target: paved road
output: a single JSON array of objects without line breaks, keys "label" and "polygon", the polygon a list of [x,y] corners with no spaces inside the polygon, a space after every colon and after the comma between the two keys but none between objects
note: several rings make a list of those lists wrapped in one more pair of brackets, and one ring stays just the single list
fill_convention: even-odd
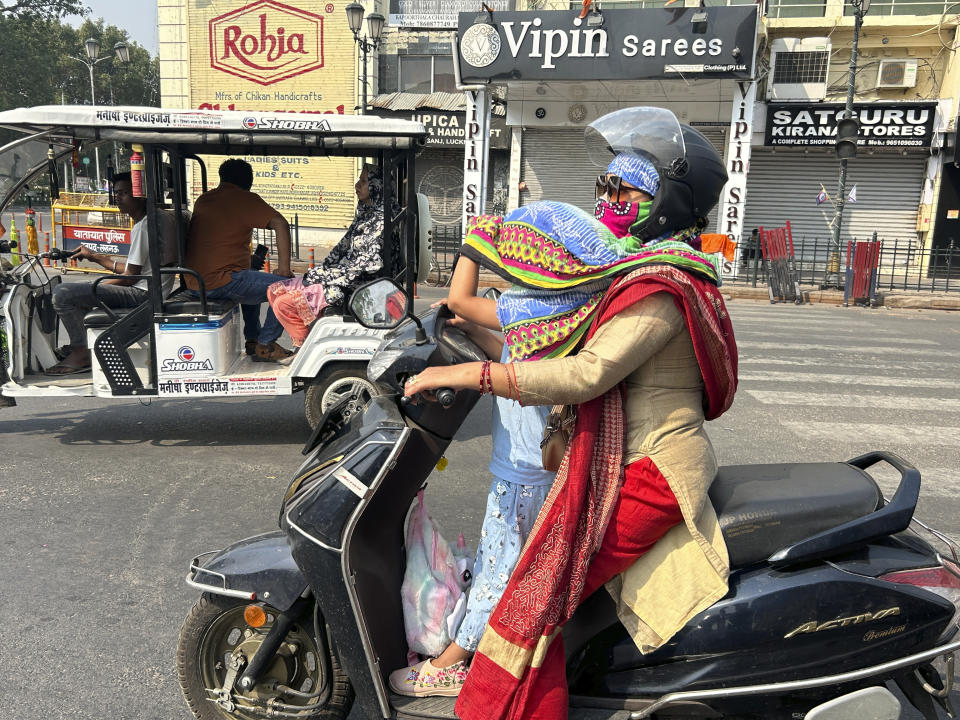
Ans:
[{"label": "paved road", "polygon": [[[66,718],[188,720],[174,676],[174,650],[178,625],[196,597],[182,581],[191,555],[276,526],[278,498],[299,462],[298,448],[308,434],[299,397],[273,400],[140,403],[95,400],[29,401],[0,412],[0,598],[5,636],[0,644],[0,705],[4,719]],[[783,306],[737,301],[730,305],[741,348],[741,389],[733,409],[709,428],[722,463],[845,459],[877,447],[895,450],[914,462],[923,472],[924,488],[919,515],[960,537],[960,383],[960,316],[947,313]],[[489,456],[489,403],[482,403],[449,450],[450,468],[430,479],[429,503],[450,536],[460,529],[475,543],[486,487],[481,472]]]}]

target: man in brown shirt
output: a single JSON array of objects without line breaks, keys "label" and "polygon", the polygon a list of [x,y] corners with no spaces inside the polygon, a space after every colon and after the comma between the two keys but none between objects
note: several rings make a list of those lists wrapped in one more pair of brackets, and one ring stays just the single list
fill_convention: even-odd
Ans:
[{"label": "man in brown shirt", "polygon": [[[185,265],[199,273],[203,279],[207,297],[211,299],[228,299],[240,303],[243,315],[247,354],[252,355],[254,361],[275,362],[293,354],[276,343],[284,330],[269,307],[264,324],[260,325],[260,304],[267,301],[266,289],[281,277],[293,277],[290,266],[290,233],[288,224],[284,217],[250,189],[253,183],[253,168],[244,160],[232,158],[225,161],[219,167],[220,185],[197,198],[192,215]],[[277,269],[271,274],[250,269],[250,246],[253,228],[269,228],[275,232],[278,255]],[[185,275],[187,287],[194,295],[198,295],[199,285],[194,277]]]}]

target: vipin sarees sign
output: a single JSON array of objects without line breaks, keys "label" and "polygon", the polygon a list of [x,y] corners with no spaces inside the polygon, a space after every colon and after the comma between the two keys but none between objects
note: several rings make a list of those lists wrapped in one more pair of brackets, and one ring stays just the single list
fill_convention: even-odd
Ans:
[{"label": "vipin sarees sign", "polygon": [[664,78],[675,79],[724,78],[746,79],[753,77],[758,18],[757,4],[746,6],[695,8],[603,9],[599,19],[593,14],[582,20],[575,11],[534,11],[493,13],[492,22],[479,22],[476,12],[460,14],[457,36],[463,82],[543,80],[608,80]]}]

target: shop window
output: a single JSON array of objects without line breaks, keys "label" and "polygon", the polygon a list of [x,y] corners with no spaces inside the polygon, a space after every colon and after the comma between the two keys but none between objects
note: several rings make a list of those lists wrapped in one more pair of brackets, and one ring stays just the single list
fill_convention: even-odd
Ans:
[{"label": "shop window", "polygon": [[456,92],[452,61],[451,56],[427,55],[400,55],[399,60],[399,76],[398,89],[405,92],[426,94],[434,92]]},{"label": "shop window", "polygon": [[792,18],[815,17],[824,17],[826,13],[826,0],[768,0],[767,16],[771,18]]},{"label": "shop window", "polygon": [[[947,12],[954,4],[948,0],[939,2],[925,2],[921,0],[879,0],[870,3],[869,16],[879,16],[928,15],[940,15]],[[844,15],[851,16],[855,13],[851,4],[844,2]]]},{"label": "shop window", "polygon": [[[668,3],[672,0],[609,0],[603,4],[606,9],[632,9],[659,8],[668,7]],[[570,0],[568,9],[580,11],[583,7],[581,0]],[[751,4],[756,0],[750,0]]]}]

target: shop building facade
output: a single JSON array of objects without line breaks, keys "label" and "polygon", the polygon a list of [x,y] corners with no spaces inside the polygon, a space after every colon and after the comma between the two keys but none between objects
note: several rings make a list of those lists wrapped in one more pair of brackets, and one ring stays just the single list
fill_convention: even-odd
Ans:
[{"label": "shop building facade", "polygon": [[[588,210],[593,204],[593,178],[598,172],[583,151],[583,128],[595,118],[618,108],[644,104],[666,107],[705,134],[723,154],[731,178],[722,203],[712,214],[710,229],[742,239],[755,227],[779,227],[790,221],[795,237],[825,243],[830,239],[839,169],[833,142],[836,114],[845,99],[854,18],[841,1],[799,2],[769,3],[759,24],[757,60],[752,89],[740,78],[703,78],[689,72],[644,79],[628,71],[616,79],[574,71],[558,66],[532,79],[506,78],[507,122],[511,132],[511,168],[508,208],[545,198],[566,200]],[[849,162],[847,193],[856,188],[855,201],[846,203],[840,241],[870,238],[875,230],[881,238],[925,248],[960,238],[960,223],[954,232],[943,231],[959,213],[940,202],[942,195],[955,204],[957,168],[953,163],[960,67],[957,58],[957,19],[947,3],[899,4],[875,0],[861,31],[854,109],[858,112],[862,130],[858,156]],[[582,4],[545,3],[542,9],[566,10],[574,20]],[[542,35],[540,65],[550,62]],[[703,30],[686,35],[688,51]],[[603,15],[620,4],[604,2]],[[749,133],[743,137],[742,120],[749,119]],[[748,98],[751,112],[737,114]],[[822,188],[829,201],[817,203]],[[528,13],[531,23],[540,10]],[[736,273],[735,262],[724,269]]]},{"label": "shop building facade", "polygon": [[[360,71],[355,44],[341,3],[320,3],[298,0],[158,0],[159,48],[162,102],[164,107],[250,111],[258,119],[288,120],[293,113],[311,120],[324,114],[351,114],[357,111]],[[254,169],[254,190],[290,220],[299,219],[301,241],[332,246],[353,219],[356,203],[354,184],[359,165],[350,158],[247,157]],[[217,185],[217,167],[222,157],[205,158],[210,185]],[[200,193],[199,173],[192,173],[193,196]]]},{"label": "shop building facade", "polygon": [[[949,15],[950,5],[879,0],[871,4],[860,32],[853,108],[860,125],[857,157],[849,161],[841,241],[870,239],[875,231],[884,242],[927,248],[934,246],[943,183],[951,184],[952,144],[956,130],[960,69],[957,57],[957,15]],[[771,5],[764,21],[768,48],[763,60],[767,71],[761,84],[747,189],[746,222],[748,228],[782,226],[789,219],[794,237],[825,242],[830,238],[837,192],[839,166],[834,149],[836,113],[843,109],[847,93],[854,20],[850,5],[837,1],[798,4]],[[821,189],[829,197],[818,204]]]},{"label": "shop building facade", "polygon": [[[485,211],[499,213],[542,198],[561,199],[589,210],[593,204],[593,181],[600,169],[590,163],[583,147],[583,130],[592,120],[618,108],[647,104],[667,107],[706,135],[723,155],[732,180],[711,219],[711,229],[742,239],[755,227],[776,227],[790,221],[796,237],[827,240],[833,215],[831,202],[816,204],[822,187],[834,201],[839,167],[832,143],[835,113],[845,98],[854,18],[842,0],[771,0],[763,6],[751,1],[701,9],[697,0],[682,0],[664,11],[665,0],[596,3],[584,21],[578,19],[583,3],[557,0],[499,0],[478,16],[474,3],[433,0],[370,0],[364,8],[388,17],[381,44],[369,59],[368,112],[430,120],[436,130],[422,157],[417,189],[428,195],[440,231],[458,237],[464,155],[455,126],[464,118],[464,94],[456,89],[451,47],[477,21],[498,28],[500,47],[495,61],[460,59],[465,82],[484,83],[495,97]],[[926,247],[960,241],[959,170],[954,160],[960,74],[957,21],[949,3],[874,0],[861,30],[855,98],[862,129],[858,156],[849,162],[848,192],[856,187],[856,202],[846,204],[841,240],[873,234]],[[280,3],[273,0],[159,0],[163,104],[172,107],[229,107],[300,112],[355,112],[362,96],[360,62],[344,16],[344,4]],[[232,13],[246,16],[251,29],[236,33],[235,44],[246,35],[259,36],[259,16],[292,8],[323,19],[324,64],[266,86],[211,63],[210,20]],[[351,198],[353,168],[334,171],[310,189],[320,198]],[[341,201],[336,212],[305,214],[317,226],[343,227],[352,203]],[[504,22],[512,23],[509,38],[503,31]],[[760,19],[744,19],[755,8]],[[561,24],[545,17],[562,14]],[[290,99],[279,104],[277,90]],[[601,48],[601,30],[610,46]]]}]

